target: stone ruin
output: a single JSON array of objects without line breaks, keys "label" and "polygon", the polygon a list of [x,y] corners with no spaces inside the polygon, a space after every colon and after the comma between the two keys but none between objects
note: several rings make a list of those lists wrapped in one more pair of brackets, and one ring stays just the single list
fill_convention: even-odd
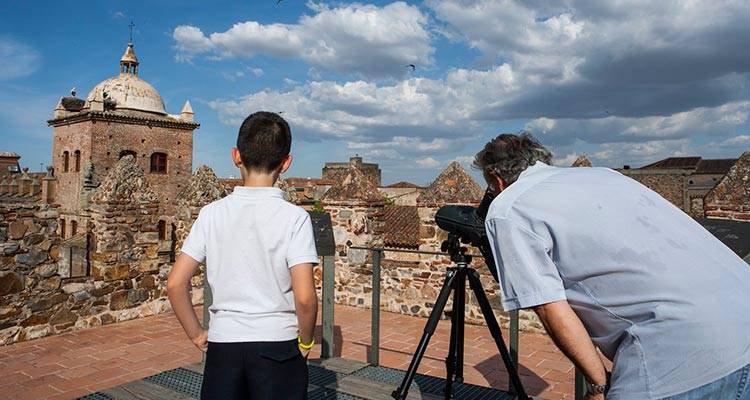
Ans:
[{"label": "stone ruin", "polygon": [[705,213],[708,218],[730,219],[744,221],[750,221],[750,152],[744,152],[724,177],[707,195],[705,199]]},{"label": "stone ruin", "polygon": [[[160,248],[157,227],[159,205],[157,196],[130,155],[121,159],[92,194],[86,211],[90,216],[86,233],[64,241],[58,236],[59,213],[55,206],[42,203],[0,203],[0,322],[0,345],[161,313],[170,310],[166,294],[166,279],[172,265],[171,253]],[[209,168],[201,167],[193,175],[188,186],[176,200],[181,211],[176,218],[177,234],[183,239],[200,207],[227,194]],[[193,304],[202,303],[202,273],[198,273],[192,282]],[[82,259],[65,259],[74,256],[73,249],[83,250]],[[72,273],[76,264],[83,269],[81,274]]]}]

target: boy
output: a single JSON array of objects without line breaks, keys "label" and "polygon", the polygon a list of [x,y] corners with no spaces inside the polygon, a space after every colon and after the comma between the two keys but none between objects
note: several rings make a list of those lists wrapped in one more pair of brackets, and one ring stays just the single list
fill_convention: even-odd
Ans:
[{"label": "boy", "polygon": [[[174,311],[189,338],[201,351],[207,351],[201,399],[306,399],[308,376],[306,359],[312,346],[317,309],[317,302],[312,269],[318,260],[309,215],[303,209],[284,201],[281,190],[273,186],[279,176],[289,168],[292,158],[290,154],[291,134],[287,122],[278,115],[270,112],[258,112],[248,116],[240,128],[236,146],[231,153],[233,161],[240,169],[244,184],[234,188],[233,194],[204,206],[195,222],[168,277],[167,290]],[[194,312],[188,293],[188,283],[203,261],[206,266],[206,275],[213,294],[209,332],[203,331]]]}]

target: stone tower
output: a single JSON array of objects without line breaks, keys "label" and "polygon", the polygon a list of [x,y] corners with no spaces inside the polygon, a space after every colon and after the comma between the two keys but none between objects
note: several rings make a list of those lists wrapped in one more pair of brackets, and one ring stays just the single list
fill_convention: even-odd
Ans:
[{"label": "stone tower", "polygon": [[145,173],[145,178],[158,197],[158,214],[161,222],[175,213],[174,197],[186,186],[191,176],[193,132],[200,125],[193,120],[194,114],[188,101],[177,115],[168,114],[158,90],[139,77],[139,63],[132,41],[127,47],[119,63],[119,74],[96,85],[84,100],[76,97],[74,90],[70,96],[61,98],[54,111],[54,117],[47,122],[53,129],[52,163],[57,185],[53,202],[60,205],[61,225],[67,226],[67,231],[60,234],[64,238],[83,233],[88,225],[88,198],[122,156],[132,155],[136,163]]}]

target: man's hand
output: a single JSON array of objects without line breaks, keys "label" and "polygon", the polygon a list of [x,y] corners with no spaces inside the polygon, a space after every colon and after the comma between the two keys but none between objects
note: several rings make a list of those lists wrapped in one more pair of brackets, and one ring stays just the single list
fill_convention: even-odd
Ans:
[{"label": "man's hand", "polygon": [[208,338],[208,331],[204,330],[205,329],[200,329],[197,334],[190,338],[194,345],[203,352],[207,352]]},{"label": "man's hand", "polygon": [[[563,300],[536,306],[534,309],[549,335],[558,347],[581,371],[588,382],[604,385],[607,381],[607,375],[606,370],[584,326],[567,301]],[[586,396],[586,400],[604,400],[604,395]]]}]

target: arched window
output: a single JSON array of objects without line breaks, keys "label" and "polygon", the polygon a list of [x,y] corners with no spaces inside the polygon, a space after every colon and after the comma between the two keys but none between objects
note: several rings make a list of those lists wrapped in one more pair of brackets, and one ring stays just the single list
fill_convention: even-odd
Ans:
[{"label": "arched window", "polygon": [[76,150],[74,153],[74,160],[75,168],[75,172],[79,172],[80,170],[80,161],[81,155],[79,150]]},{"label": "arched window", "polygon": [[150,166],[150,173],[167,173],[167,155],[164,153],[154,153],[151,155]]},{"label": "arched window", "polygon": [[61,219],[60,222],[60,236],[63,238],[65,238],[66,230],[66,221],[65,219]]},{"label": "arched window", "polygon": [[77,228],[78,224],[76,220],[72,220],[71,223],[71,236],[73,236],[77,235]]},{"label": "arched window", "polygon": [[128,155],[132,155],[133,157],[137,159],[137,154],[135,151],[131,150],[122,150],[119,154],[118,160]]},{"label": "arched window", "polygon": [[158,233],[158,239],[161,240],[166,240],[166,221],[162,220],[159,220],[157,225]]},{"label": "arched window", "polygon": [[68,172],[69,170],[69,153],[68,151],[64,151],[63,154],[63,172]]}]

